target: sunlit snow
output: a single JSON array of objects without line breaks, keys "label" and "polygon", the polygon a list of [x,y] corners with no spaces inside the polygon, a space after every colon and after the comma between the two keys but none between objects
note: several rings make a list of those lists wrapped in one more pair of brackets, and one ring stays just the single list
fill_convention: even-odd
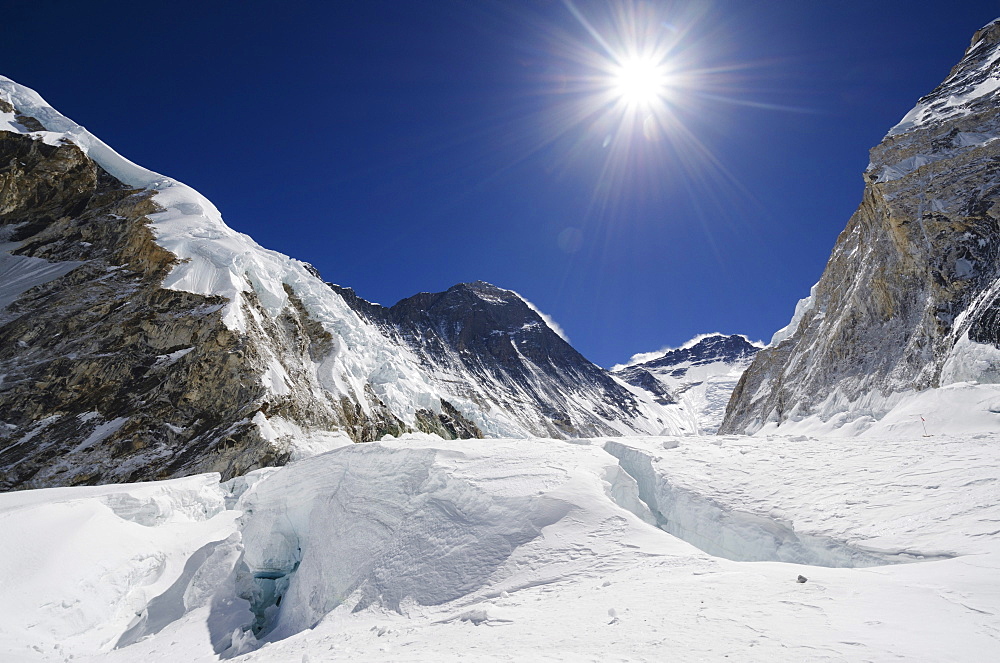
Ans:
[{"label": "sunlit snow", "polygon": [[990,660],[1000,656],[996,616],[1000,609],[997,468],[1000,452],[990,436],[950,435],[872,439],[785,437],[660,438],[446,442],[425,436],[341,448],[277,469],[266,469],[221,485],[213,474],[156,483],[39,490],[0,495],[0,526],[20,536],[0,540],[0,570],[6,582],[0,629],[5,661],[212,661],[240,654],[246,661],[391,660],[747,660]]}]

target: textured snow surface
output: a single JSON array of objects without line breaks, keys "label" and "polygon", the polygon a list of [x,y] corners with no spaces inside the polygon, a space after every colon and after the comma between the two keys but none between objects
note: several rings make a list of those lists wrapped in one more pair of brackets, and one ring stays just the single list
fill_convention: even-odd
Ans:
[{"label": "textured snow surface", "polygon": [[744,660],[996,660],[1000,655],[997,615],[1000,610],[1000,450],[991,436],[951,436],[876,439],[795,437],[613,438],[568,442],[533,440],[443,442],[427,436],[345,447],[277,469],[260,470],[221,485],[214,474],[150,484],[38,490],[0,495],[0,571],[8,599],[0,607],[0,647],[5,661],[211,661],[234,656],[246,661],[397,660]]},{"label": "textured snow surface", "polygon": [[[876,437],[891,435],[922,436],[948,433],[985,434],[1000,439],[1000,384],[980,384],[973,382],[956,382],[942,387],[920,391],[891,392],[888,396],[874,391],[858,400],[848,400],[838,390],[825,400],[812,415],[799,418],[793,413],[779,425],[773,422],[767,423],[754,434],[760,436],[773,434],[792,435],[801,434]],[[989,345],[970,344],[987,350],[986,355],[994,356]]]}]

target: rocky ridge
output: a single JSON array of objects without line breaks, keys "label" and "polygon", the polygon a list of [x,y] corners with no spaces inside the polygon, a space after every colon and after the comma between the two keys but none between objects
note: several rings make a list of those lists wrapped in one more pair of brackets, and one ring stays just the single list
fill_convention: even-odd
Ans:
[{"label": "rocky ridge", "polygon": [[823,274],[809,298],[800,302],[792,322],[759,353],[736,387],[720,433],[747,432],[812,418],[860,429],[880,418],[909,393],[966,381],[1000,383],[1000,225],[1000,140],[1000,24],[996,20],[975,33],[970,47],[942,84],[920,101],[871,153],[862,202],[839,237]]}]

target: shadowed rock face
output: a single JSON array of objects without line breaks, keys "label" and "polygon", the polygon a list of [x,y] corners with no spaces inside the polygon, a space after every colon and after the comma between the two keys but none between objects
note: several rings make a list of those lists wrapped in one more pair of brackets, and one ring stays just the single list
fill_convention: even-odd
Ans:
[{"label": "shadowed rock face", "polygon": [[735,389],[720,433],[754,432],[767,422],[782,422],[815,414],[881,417],[896,392],[920,390],[960,380],[997,381],[1000,371],[993,348],[998,345],[1000,218],[1000,140],[1000,105],[994,83],[1000,75],[1000,24],[993,23],[977,33],[965,56],[944,82],[913,109],[872,151],[862,203],[837,241],[828,264],[798,324],[785,339],[760,352]]},{"label": "shadowed rock face", "polygon": [[238,460],[247,425],[234,427],[223,441],[217,426],[253,415],[240,409],[260,398],[260,388],[238,378],[249,369],[245,345],[220,324],[217,313],[222,301],[156,288],[175,258],[154,243],[144,217],[156,211],[150,192],[129,189],[100,169],[73,144],[50,146],[25,135],[0,132],[0,225],[8,242],[15,242],[6,275],[13,280],[43,263],[22,257],[70,264],[68,273],[27,290],[0,314],[0,373],[5,374],[0,392],[2,488],[153,478],[173,475],[184,466],[237,471],[256,462]]},{"label": "shadowed rock face", "polygon": [[380,326],[388,334],[398,338],[415,352],[422,363],[438,374],[454,376],[462,396],[516,413],[534,435],[560,437],[619,434],[603,420],[620,421],[624,427],[639,414],[636,398],[600,368],[591,363],[548,327],[544,320],[515,293],[481,281],[457,285],[441,293],[421,293],[388,307],[372,304],[356,296],[352,289],[333,286],[360,315]]}]

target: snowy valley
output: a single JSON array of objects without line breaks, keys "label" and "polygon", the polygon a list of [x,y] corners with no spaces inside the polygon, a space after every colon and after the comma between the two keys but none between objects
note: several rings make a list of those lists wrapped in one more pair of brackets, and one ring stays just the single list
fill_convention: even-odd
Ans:
[{"label": "snowy valley", "polygon": [[384,660],[724,660],[985,660],[998,653],[996,614],[1000,611],[996,469],[1000,453],[991,435],[918,439],[675,437],[627,439],[443,441],[426,436],[344,447],[279,469],[266,469],[220,484],[216,474],[153,483],[24,491],[0,497],[0,521],[20,539],[5,538],[0,557],[9,594],[0,628],[8,661],[211,661],[231,657],[249,661]]},{"label": "snowy valley", "polygon": [[531,303],[513,291],[477,281],[379,306],[322,279],[311,266],[262,247],[226,226],[214,205],[191,188],[131,163],[20,84],[0,77],[0,382],[0,560],[0,661],[173,661],[482,660],[986,661],[1000,659],[1000,242],[997,177],[1000,22],[978,31],[961,64],[873,149],[863,203],[838,241],[822,279],[765,348],[741,335],[707,334],[605,371],[580,355]]}]

